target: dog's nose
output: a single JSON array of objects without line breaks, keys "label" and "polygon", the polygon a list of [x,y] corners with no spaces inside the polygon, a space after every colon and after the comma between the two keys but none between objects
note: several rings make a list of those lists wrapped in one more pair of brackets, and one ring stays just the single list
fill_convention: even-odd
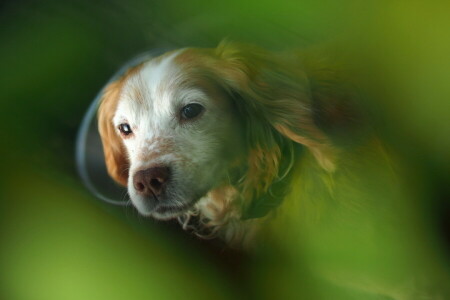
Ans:
[{"label": "dog's nose", "polygon": [[145,196],[149,196],[153,195],[157,196],[161,194],[164,189],[167,182],[169,178],[170,173],[168,167],[154,167],[136,172],[133,178],[133,183],[135,188],[138,193]]}]

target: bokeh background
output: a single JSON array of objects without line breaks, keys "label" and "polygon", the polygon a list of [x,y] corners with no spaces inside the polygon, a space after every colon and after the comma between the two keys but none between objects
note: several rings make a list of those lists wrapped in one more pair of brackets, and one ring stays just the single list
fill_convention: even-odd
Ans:
[{"label": "bokeh background", "polygon": [[359,75],[360,90],[376,130],[400,160],[409,175],[403,179],[422,220],[413,231],[421,236],[416,241],[418,247],[425,241],[429,247],[423,250],[424,264],[433,263],[431,270],[442,281],[448,280],[450,245],[450,206],[449,202],[450,146],[450,6],[443,1],[264,1],[184,1],[180,0],[160,1],[129,0],[125,1],[37,1],[15,0],[0,3],[0,91],[1,95],[0,166],[0,299],[249,299],[253,298],[334,299],[332,287],[326,289],[305,270],[283,268],[282,257],[267,265],[244,254],[222,249],[220,244],[201,241],[180,231],[176,225],[142,219],[130,208],[112,207],[97,200],[84,189],[76,173],[74,159],[75,136],[83,115],[98,91],[119,67],[135,55],[153,48],[195,46],[214,46],[224,38],[253,43],[272,49],[281,49],[335,43]]}]

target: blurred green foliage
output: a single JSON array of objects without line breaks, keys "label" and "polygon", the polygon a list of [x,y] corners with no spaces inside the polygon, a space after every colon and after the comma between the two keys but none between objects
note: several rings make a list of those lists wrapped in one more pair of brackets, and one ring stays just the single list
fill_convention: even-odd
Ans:
[{"label": "blurred green foliage", "polygon": [[[214,254],[190,238],[158,223],[141,220],[130,210],[112,208],[98,202],[84,190],[75,173],[73,154],[76,131],[86,109],[101,87],[120,66],[135,54],[157,47],[215,46],[223,37],[257,44],[273,49],[280,49],[335,42],[351,66],[376,130],[389,145],[408,175],[402,182],[410,197],[412,209],[420,220],[409,222],[412,239],[408,245],[416,262],[427,265],[438,280],[446,280],[448,276],[450,206],[448,184],[450,169],[450,58],[449,6],[443,1],[245,1],[224,1],[214,4],[208,1],[117,1],[11,1],[2,4],[0,13],[1,117],[2,122],[0,156],[2,168],[0,186],[0,299],[209,299],[248,298],[337,299],[340,292],[342,299],[368,299],[366,295],[349,295],[339,288],[327,285],[308,272],[304,262],[314,251],[304,253],[301,245],[291,251],[300,253],[294,262],[270,252],[264,262],[231,258],[220,251]],[[353,244],[346,230],[334,236],[336,247]],[[382,237],[376,239],[389,249],[396,237]],[[389,259],[402,258],[405,250],[401,249]],[[394,267],[418,270],[401,262]],[[376,261],[361,264],[367,267],[376,266]]]}]

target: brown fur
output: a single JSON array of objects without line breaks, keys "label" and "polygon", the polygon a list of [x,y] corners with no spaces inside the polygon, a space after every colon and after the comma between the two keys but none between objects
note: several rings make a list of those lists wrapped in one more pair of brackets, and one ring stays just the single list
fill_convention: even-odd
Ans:
[{"label": "brown fur", "polygon": [[121,78],[111,83],[104,89],[103,94],[98,112],[98,128],[102,141],[106,165],[108,173],[115,181],[124,186],[127,186],[128,176],[128,171],[129,165],[124,146],[122,140],[113,124],[113,119],[118,103],[119,98],[125,81],[136,73],[141,68],[141,64],[131,69]]}]

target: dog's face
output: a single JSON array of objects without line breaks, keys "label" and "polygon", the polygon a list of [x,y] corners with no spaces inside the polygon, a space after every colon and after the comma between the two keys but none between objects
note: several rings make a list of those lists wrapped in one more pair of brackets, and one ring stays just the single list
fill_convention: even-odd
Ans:
[{"label": "dog's face", "polygon": [[111,120],[116,135],[120,137],[125,153],[128,167],[126,183],[131,201],[141,214],[161,219],[171,218],[187,210],[200,198],[226,178],[230,166],[240,155],[244,148],[243,144],[244,140],[239,119],[232,103],[227,96],[215,83],[185,71],[182,65],[175,60],[181,51],[178,51],[153,60],[147,61],[128,74],[122,79],[117,96],[115,108]]},{"label": "dog's face", "polygon": [[[131,69],[119,79],[105,88],[99,111],[99,129],[103,144],[108,172],[116,181],[127,187],[132,202],[141,214],[161,219],[172,218],[188,210],[203,196],[220,185],[235,185],[240,191],[244,198],[251,198],[265,193],[279,174],[279,166],[285,141],[301,143],[310,149],[324,168],[332,168],[332,162],[327,158],[331,148],[326,137],[313,123],[310,104],[310,93],[305,75],[297,70],[289,71],[288,63],[280,66],[277,61],[265,52],[252,49],[245,51],[225,44],[215,49],[182,49],[145,62]],[[237,181],[232,182],[231,176],[240,178],[238,188]]]}]

